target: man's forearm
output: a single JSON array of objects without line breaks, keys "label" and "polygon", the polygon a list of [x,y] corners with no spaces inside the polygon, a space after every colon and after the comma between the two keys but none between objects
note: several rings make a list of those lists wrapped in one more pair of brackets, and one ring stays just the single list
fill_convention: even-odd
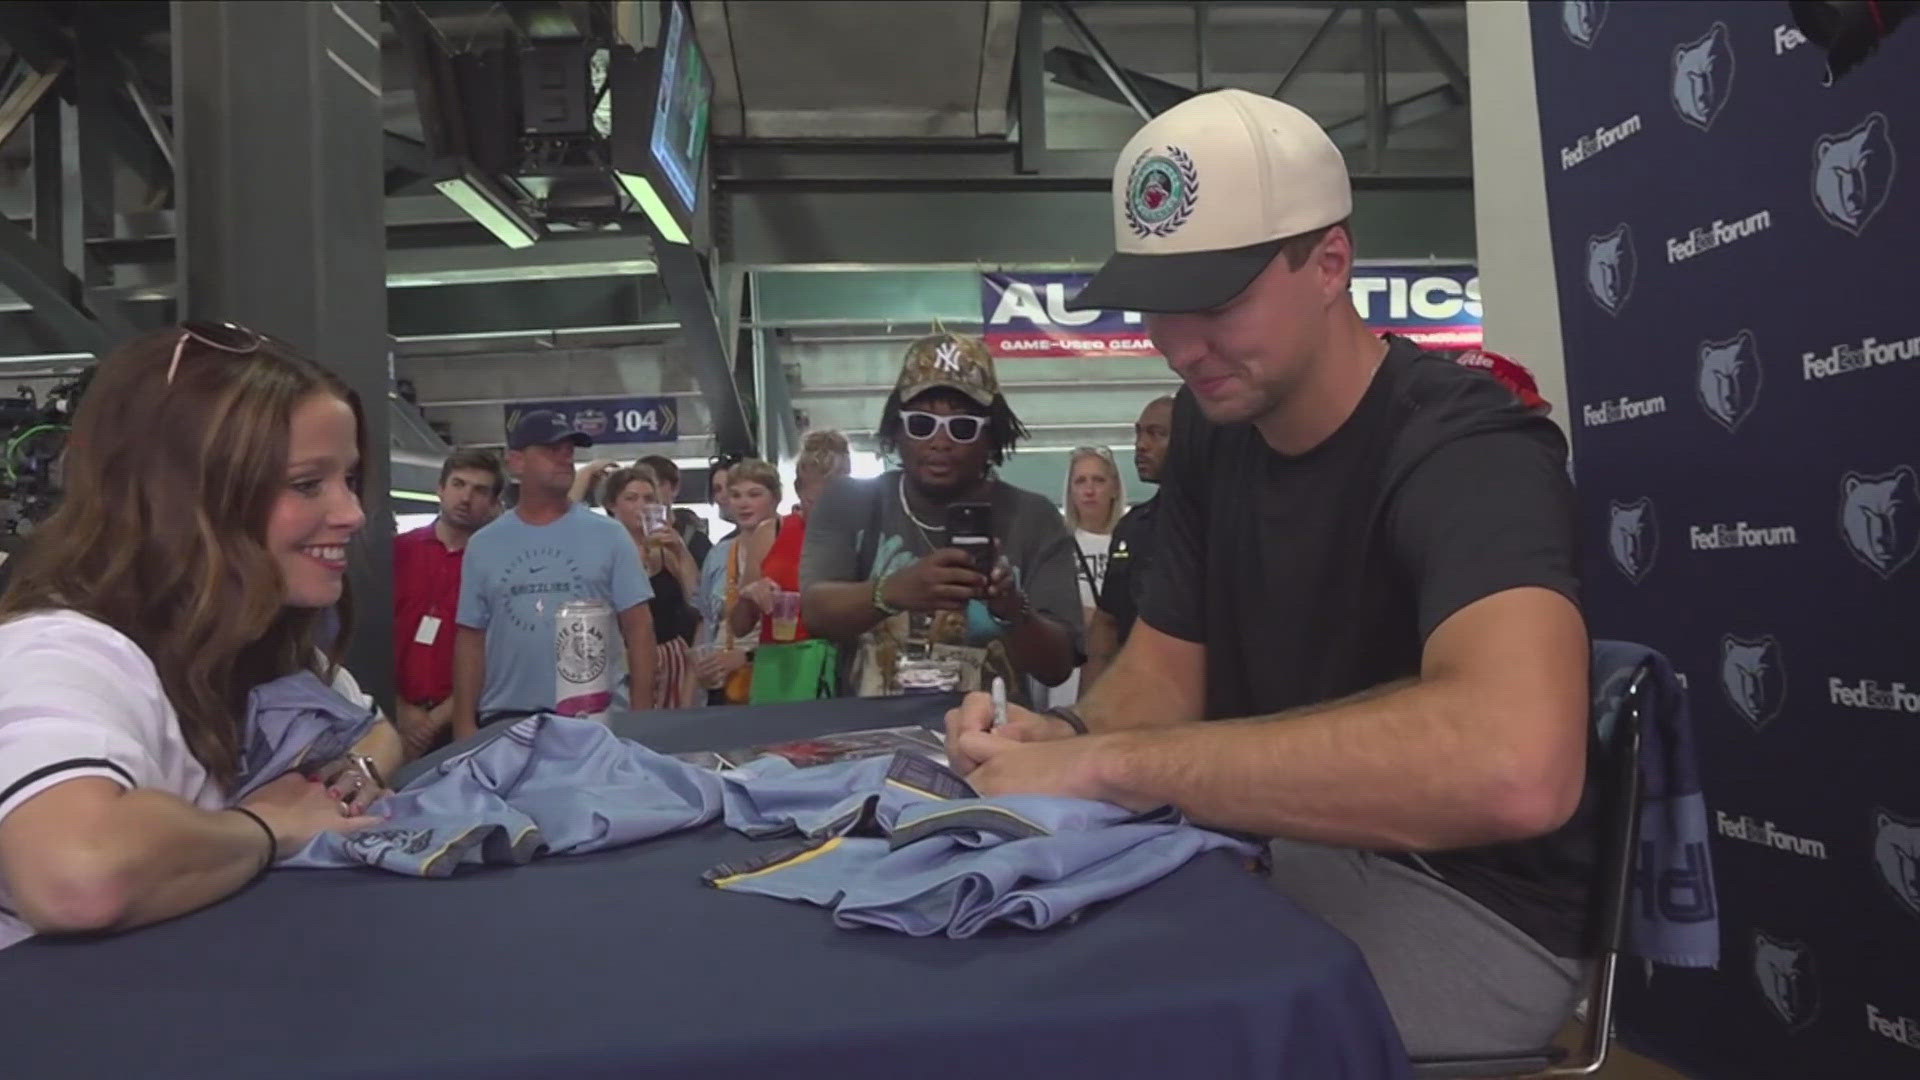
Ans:
[{"label": "man's forearm", "polygon": [[453,738],[457,741],[475,734],[477,730],[477,707],[484,675],[485,659],[485,641],[483,632],[460,626],[456,631],[454,667],[453,706],[451,720]]},{"label": "man's forearm", "polygon": [[653,708],[656,671],[657,648],[651,643],[630,643],[627,647],[630,687],[630,707],[637,711]]},{"label": "man's forearm", "polygon": [[1129,640],[1090,688],[1084,686],[1076,710],[1093,733],[1104,733],[1190,723],[1202,719],[1204,705],[1198,685],[1184,685],[1188,680],[1168,676],[1173,666],[1150,654],[1150,646],[1144,640]]},{"label": "man's forearm", "polygon": [[882,621],[883,613],[873,605],[874,586],[871,581],[856,582],[818,582],[808,587],[803,594],[803,614],[809,633],[844,644],[852,641]]},{"label": "man's forearm", "polygon": [[620,616],[619,624],[626,653],[629,681],[629,707],[637,711],[653,708],[658,646],[650,606],[643,603]]},{"label": "man's forearm", "polygon": [[[1400,682],[1335,703],[1258,718],[1101,735],[1098,770],[1108,798],[1127,804],[1172,804],[1202,824],[1328,844],[1378,850],[1443,850],[1513,839],[1530,829],[1516,827],[1498,811],[1509,789],[1518,789],[1507,748],[1489,744],[1486,729],[1472,723],[1473,702],[1432,683]],[[1118,690],[1117,669],[1104,686]]]}]

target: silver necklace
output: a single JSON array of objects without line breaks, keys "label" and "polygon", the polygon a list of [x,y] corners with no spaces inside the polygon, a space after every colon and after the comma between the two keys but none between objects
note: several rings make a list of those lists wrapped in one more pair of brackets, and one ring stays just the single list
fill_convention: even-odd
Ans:
[{"label": "silver necklace", "polygon": [[932,531],[946,532],[946,528],[929,525],[921,521],[912,511],[904,492],[904,473],[902,473],[897,484],[897,491],[900,505],[903,512],[916,527],[921,530],[923,538],[931,548],[935,546],[927,532]]}]

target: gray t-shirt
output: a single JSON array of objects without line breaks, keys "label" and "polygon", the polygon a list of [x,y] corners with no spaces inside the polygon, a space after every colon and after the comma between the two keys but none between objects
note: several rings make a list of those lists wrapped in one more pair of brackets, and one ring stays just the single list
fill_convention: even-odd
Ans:
[{"label": "gray t-shirt", "polygon": [[[922,529],[907,516],[901,498],[902,475],[895,470],[873,480],[840,479],[825,491],[809,516],[800,572],[802,590],[817,582],[871,581],[891,574],[948,544],[943,529]],[[961,666],[962,689],[980,689],[997,673],[1007,679],[1010,699],[1024,703],[1029,699],[1024,673],[1015,669],[1002,641],[1005,632],[977,599],[964,612],[904,613],[890,617],[862,636],[850,653],[843,692],[860,696],[885,696],[903,692],[898,677],[901,662],[923,659],[955,661]],[[1082,615],[1075,575],[1074,543],[1059,512],[1046,497],[996,481],[991,485],[992,529],[1019,585],[1037,612],[1070,627],[1076,651],[1081,651]]]},{"label": "gray t-shirt", "polygon": [[[560,606],[577,598],[609,601],[616,615],[653,598],[652,588],[642,566],[637,546],[619,523],[575,503],[565,515],[544,526],[531,525],[512,509],[475,533],[465,552],[457,623],[486,633],[486,669],[478,712],[545,710],[557,705],[555,613]],[[627,668],[616,622],[609,660],[616,682]]]}]

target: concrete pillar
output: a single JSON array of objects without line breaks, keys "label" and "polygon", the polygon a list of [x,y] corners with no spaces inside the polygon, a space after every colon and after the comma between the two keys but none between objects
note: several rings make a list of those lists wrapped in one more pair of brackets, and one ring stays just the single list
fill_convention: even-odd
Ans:
[{"label": "concrete pillar", "polygon": [[372,459],[364,463],[367,528],[356,551],[350,580],[357,610],[348,663],[364,688],[390,706],[392,686],[392,521],[388,496],[390,373],[386,316],[379,6],[371,0],[338,0],[328,3],[276,3],[176,0],[171,6],[173,24],[179,280],[181,318],[234,321],[286,340],[345,378],[365,404]]}]

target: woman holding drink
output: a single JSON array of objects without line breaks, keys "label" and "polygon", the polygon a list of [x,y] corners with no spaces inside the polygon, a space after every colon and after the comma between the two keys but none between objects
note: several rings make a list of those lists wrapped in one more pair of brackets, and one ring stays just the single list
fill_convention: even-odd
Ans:
[{"label": "woman holding drink", "polygon": [[759,641],[763,644],[787,643],[809,639],[800,617],[799,566],[805,538],[807,517],[818,498],[832,480],[850,474],[850,449],[846,437],[837,431],[824,430],[807,433],[795,469],[795,493],[799,504],[793,515],[767,522],[749,534],[747,565],[757,569],[752,582],[741,590],[740,599],[730,618],[729,629],[739,636],[751,635],[755,621],[760,624]]},{"label": "woman holding drink", "polygon": [[756,528],[775,519],[781,495],[781,480],[773,465],[751,458],[733,464],[727,474],[726,499],[738,528],[736,535],[717,544],[708,557],[725,560],[711,594],[704,596],[703,618],[712,631],[702,633],[703,643],[696,656],[696,672],[703,686],[713,692],[710,704],[746,703],[750,690],[751,645],[742,640],[746,633],[732,633],[729,616],[739,604],[742,587],[754,581],[756,564],[748,561]]},{"label": "woman holding drink", "polygon": [[682,536],[671,525],[670,508],[660,499],[658,478],[648,466],[640,465],[613,470],[602,490],[602,501],[614,518],[627,528],[639,549],[653,589],[652,609],[658,650],[652,708],[680,708],[698,705],[704,697],[694,671],[692,648],[700,617],[688,600],[697,591],[698,567]]}]

